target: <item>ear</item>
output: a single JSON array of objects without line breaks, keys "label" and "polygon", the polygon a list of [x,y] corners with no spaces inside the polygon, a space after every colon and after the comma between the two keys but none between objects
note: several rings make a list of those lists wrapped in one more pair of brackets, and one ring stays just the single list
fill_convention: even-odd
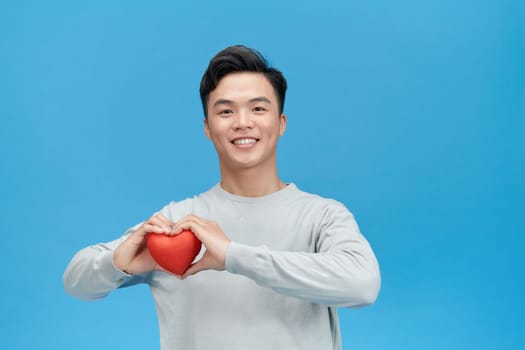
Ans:
[{"label": "ear", "polygon": [[204,132],[207,138],[211,140],[211,138],[208,122],[208,118],[206,117],[205,116],[203,121],[204,123]]},{"label": "ear", "polygon": [[281,114],[280,119],[280,135],[281,137],[284,133],[286,129],[287,122],[287,118],[285,114]]}]

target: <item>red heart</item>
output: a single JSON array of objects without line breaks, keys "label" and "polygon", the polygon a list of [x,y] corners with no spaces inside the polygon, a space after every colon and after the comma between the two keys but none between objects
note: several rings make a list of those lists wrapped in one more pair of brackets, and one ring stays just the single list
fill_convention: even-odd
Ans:
[{"label": "red heart", "polygon": [[147,234],[147,246],[150,253],[154,260],[163,268],[177,275],[183,275],[201,250],[201,241],[189,230],[184,230],[180,234],[169,236],[171,235],[150,233]]}]

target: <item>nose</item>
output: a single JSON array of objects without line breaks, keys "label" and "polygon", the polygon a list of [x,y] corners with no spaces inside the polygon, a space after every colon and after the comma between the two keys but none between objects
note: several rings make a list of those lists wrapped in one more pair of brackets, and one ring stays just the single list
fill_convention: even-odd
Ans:
[{"label": "nose", "polygon": [[252,117],[249,112],[249,111],[244,110],[240,110],[236,115],[233,122],[232,127],[234,130],[238,130],[249,129],[253,128],[253,122]]}]

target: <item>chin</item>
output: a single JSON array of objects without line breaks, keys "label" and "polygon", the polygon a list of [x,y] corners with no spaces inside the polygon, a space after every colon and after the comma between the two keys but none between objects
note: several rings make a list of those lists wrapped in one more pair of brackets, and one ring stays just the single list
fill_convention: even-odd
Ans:
[{"label": "chin", "polygon": [[257,167],[259,164],[258,162],[251,160],[237,160],[235,161],[230,161],[226,163],[224,163],[228,169],[233,170],[245,170]]}]

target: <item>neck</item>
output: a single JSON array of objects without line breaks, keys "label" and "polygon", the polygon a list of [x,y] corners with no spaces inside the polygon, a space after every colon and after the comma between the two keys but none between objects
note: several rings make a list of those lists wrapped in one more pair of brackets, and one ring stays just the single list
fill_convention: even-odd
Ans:
[{"label": "neck", "polygon": [[279,179],[276,170],[269,174],[265,174],[259,168],[250,168],[239,171],[230,172],[225,169],[221,169],[221,187],[228,192],[235,195],[247,197],[258,197],[265,196],[280,190],[287,185]]}]

